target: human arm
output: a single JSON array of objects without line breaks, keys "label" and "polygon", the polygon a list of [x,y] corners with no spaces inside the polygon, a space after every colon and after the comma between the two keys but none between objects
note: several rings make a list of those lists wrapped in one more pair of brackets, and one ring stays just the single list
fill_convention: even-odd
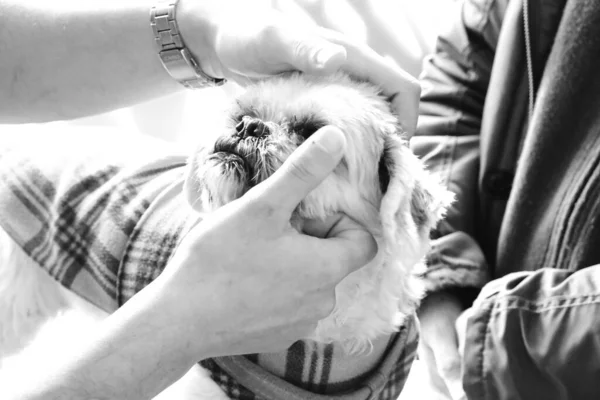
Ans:
[{"label": "human arm", "polygon": [[[334,129],[324,128],[305,142],[273,177],[250,191],[240,199],[220,209],[196,226],[186,235],[174,257],[160,276],[113,314],[78,352],[78,357],[61,361],[50,375],[46,371],[14,398],[61,398],[148,398],[182,375],[199,359],[215,356],[280,350],[301,337],[306,337],[316,326],[316,322],[330,313],[334,305],[334,286],[346,274],[368,262],[376,250],[373,238],[350,220],[339,216],[326,224],[331,230],[328,240],[297,233],[289,224],[292,211],[306,194],[336,166],[343,152],[344,136]],[[315,224],[314,236],[324,230],[324,226]]]},{"label": "human arm", "polygon": [[418,128],[411,144],[414,151],[422,157],[429,170],[438,175],[441,179],[456,196],[456,201],[450,208],[434,234],[433,250],[429,256],[426,277],[427,292],[432,292],[455,287],[480,287],[488,280],[484,256],[475,239],[477,234],[475,223],[477,209],[479,161],[479,138],[485,99],[490,78],[496,45],[500,32],[506,1],[497,1],[490,3],[490,7],[484,7],[484,1],[465,0],[452,17],[452,24],[438,39],[435,52],[425,60],[423,72],[420,78],[423,89],[420,106]]},{"label": "human arm", "polygon": [[182,87],[166,73],[157,56],[149,21],[149,10],[152,2],[145,0],[114,2],[87,1],[83,2],[59,1],[23,1],[1,0],[0,5],[3,15],[0,33],[0,46],[2,57],[0,68],[0,123],[25,122],[42,122],[51,120],[76,118],[123,107],[178,91]]},{"label": "human arm", "polygon": [[438,174],[451,191],[455,193],[456,200],[433,234],[432,249],[427,258],[427,269],[424,275],[427,294],[419,311],[422,329],[420,355],[425,362],[433,385],[444,395],[461,399],[460,362],[454,325],[456,319],[475,297],[480,288],[489,280],[488,266],[483,252],[477,240],[477,213],[479,209],[479,171],[480,131],[485,100],[490,78],[495,51],[508,1],[487,2],[475,0],[465,0],[451,17],[452,24],[438,37],[435,53],[426,59],[421,77],[423,92],[421,98],[419,123],[416,135],[411,141],[412,148],[420,156],[431,171]]},{"label": "human arm", "polygon": [[[0,5],[4,17],[0,33],[0,50],[3,54],[0,69],[0,123],[38,122],[76,118],[112,110],[173,93],[184,88],[169,76],[159,61],[150,24],[149,12],[154,0],[134,0],[119,2],[85,2],[29,0],[25,1],[1,0]],[[331,73],[340,69],[382,86],[385,94],[392,96],[402,119],[409,135],[413,134],[417,118],[419,87],[415,79],[399,68],[388,63],[371,49],[332,31],[298,24],[290,17],[276,11],[264,3],[235,0],[181,0],[177,7],[177,19],[182,38],[204,72],[214,77],[223,77],[244,84],[286,71],[295,70],[311,73]]]}]

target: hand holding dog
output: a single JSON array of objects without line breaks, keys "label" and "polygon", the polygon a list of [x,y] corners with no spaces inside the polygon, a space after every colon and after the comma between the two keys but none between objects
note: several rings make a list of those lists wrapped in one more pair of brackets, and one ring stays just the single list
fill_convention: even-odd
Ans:
[{"label": "hand holding dog", "polygon": [[[42,1],[4,0],[4,30],[10,34],[0,36],[0,43],[4,56],[0,69],[0,122],[5,123],[39,122],[83,117],[133,105],[183,90],[183,86],[175,81],[164,69],[158,58],[148,15],[151,2],[70,2],[66,0],[55,0],[50,9]],[[341,69],[358,78],[367,80],[381,87],[385,95],[390,97],[407,136],[412,136],[416,126],[420,88],[417,80],[397,66],[389,63],[366,45],[355,43],[346,36],[330,30],[301,24],[270,6],[269,2],[236,0],[181,0],[177,7],[178,24],[185,43],[205,72],[215,77],[224,77],[243,84],[289,71],[299,71],[315,74],[329,74]]]},{"label": "hand holding dog", "polygon": [[318,320],[328,315],[334,308],[334,288],[347,274],[369,262],[377,251],[373,237],[349,218],[339,215],[329,221],[308,223],[312,237],[298,232],[290,226],[290,217],[297,204],[334,169],[341,159],[345,145],[344,135],[335,128],[325,127],[308,139],[273,176],[251,190],[240,199],[222,207],[189,232],[162,274],[99,325],[96,333],[79,345],[57,349],[56,365],[50,370],[28,371],[29,384],[17,393],[0,391],[3,398],[18,399],[77,399],[150,398],[180,378],[199,360],[207,357],[281,350],[312,332]]},{"label": "hand holding dog", "polygon": [[[205,334],[207,323],[214,333],[203,337],[199,344],[212,356],[281,350],[314,331],[317,321],[327,316],[334,309],[334,287],[347,274],[369,262],[376,252],[376,245],[370,234],[348,218],[341,215],[336,216],[327,221],[312,221],[304,226],[311,236],[299,233],[290,225],[290,218],[295,208],[337,165],[344,150],[345,138],[337,128],[324,127],[297,149],[273,176],[249,191],[240,199],[224,206],[208,216],[185,238],[173,262],[161,276],[158,283],[164,287],[161,295],[179,311],[186,313],[182,320],[189,324],[197,324],[197,335]],[[189,306],[180,310],[182,302]]]},{"label": "hand holding dog", "polygon": [[225,77],[243,85],[288,71],[300,71],[313,74],[331,74],[341,69],[357,78],[367,80],[381,87],[385,95],[389,96],[407,135],[412,137],[417,122],[420,87],[416,79],[394,64],[390,63],[366,45],[355,42],[343,34],[327,29],[300,23],[289,16],[274,9],[265,2],[249,2],[241,0],[213,0],[204,2],[190,1],[180,1],[181,28],[184,36],[186,31],[193,32],[200,27],[203,31],[199,37],[204,39],[191,41],[193,36],[188,40],[190,48],[200,61],[202,67],[210,76]]}]

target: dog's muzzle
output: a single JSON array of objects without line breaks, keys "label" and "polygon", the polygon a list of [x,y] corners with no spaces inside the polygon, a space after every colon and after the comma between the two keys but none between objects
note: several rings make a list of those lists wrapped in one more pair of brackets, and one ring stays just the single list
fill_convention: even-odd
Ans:
[{"label": "dog's muzzle", "polygon": [[270,134],[271,130],[266,123],[259,119],[246,116],[235,126],[235,133],[230,136],[225,136],[219,137],[215,143],[214,148],[214,153],[223,152],[233,154],[247,160],[246,161],[252,164],[254,160],[248,160],[247,157],[251,157],[257,150],[257,147],[261,140]]},{"label": "dog's muzzle", "polygon": [[[215,142],[211,158],[225,164],[228,164],[230,168],[237,169],[241,167],[245,172],[246,177],[252,180],[256,177],[257,169],[259,166],[264,164],[261,153],[264,149],[264,142],[271,133],[274,128],[260,119],[246,116],[236,125],[234,132],[231,135],[219,137]],[[251,186],[258,182],[247,182]]]},{"label": "dog's muzzle", "polygon": [[247,116],[244,116],[241,122],[236,125],[236,131],[239,136],[243,139],[250,137],[257,137],[259,138],[270,134],[270,129],[266,123],[260,119]]}]

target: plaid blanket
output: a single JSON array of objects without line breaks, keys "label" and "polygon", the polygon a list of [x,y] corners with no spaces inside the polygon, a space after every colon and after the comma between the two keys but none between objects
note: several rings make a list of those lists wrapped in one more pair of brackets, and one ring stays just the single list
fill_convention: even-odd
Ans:
[{"label": "plaid blanket", "polygon": [[[172,255],[183,235],[199,218],[186,204],[182,193],[185,156],[181,151],[162,142],[135,136],[103,132],[99,134],[72,132],[48,135],[30,134],[0,145],[0,225],[33,260],[60,284],[108,312],[114,311],[159,275]],[[395,400],[402,389],[416,351],[417,331],[415,321],[410,319],[405,327],[393,338],[379,367],[355,384],[356,390],[344,394],[322,395],[291,384],[265,371],[256,364],[256,355],[202,360],[201,364],[211,372],[213,378],[232,399],[250,400],[271,399],[368,399]],[[314,355],[306,351],[302,365],[314,363]],[[323,389],[326,379],[319,382],[306,382],[308,386]]]}]

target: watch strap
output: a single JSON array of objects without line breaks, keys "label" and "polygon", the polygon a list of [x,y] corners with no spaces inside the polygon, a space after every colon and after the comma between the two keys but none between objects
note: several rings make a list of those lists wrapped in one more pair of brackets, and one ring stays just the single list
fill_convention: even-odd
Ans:
[{"label": "watch strap", "polygon": [[227,80],[214,78],[204,73],[183,42],[176,19],[176,7],[179,0],[160,0],[150,9],[150,21],[159,57],[165,69],[172,77],[187,88],[196,89],[223,85]]}]

